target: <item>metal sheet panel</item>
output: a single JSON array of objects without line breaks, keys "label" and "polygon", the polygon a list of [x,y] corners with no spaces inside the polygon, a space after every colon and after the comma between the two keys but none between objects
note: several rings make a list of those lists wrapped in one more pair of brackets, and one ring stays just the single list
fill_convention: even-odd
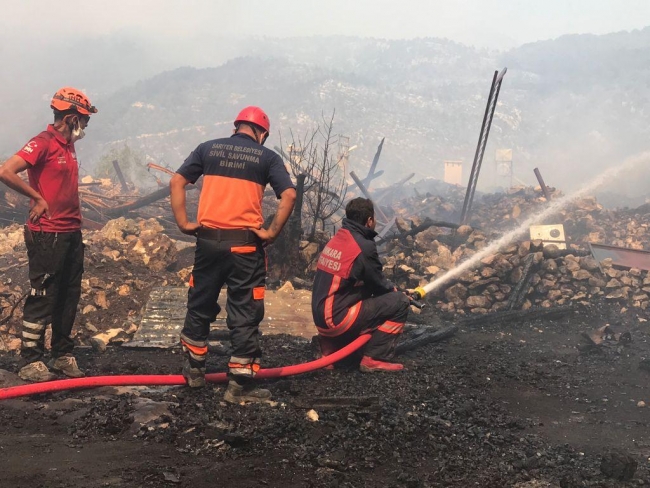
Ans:
[{"label": "metal sheet panel", "polygon": [[[138,330],[131,341],[122,344],[123,347],[142,348],[169,348],[178,346],[187,308],[188,287],[157,287],[152,289]],[[317,331],[313,323],[311,308],[311,292],[306,290],[278,291],[266,290],[265,297],[265,315],[259,330],[265,334],[286,334],[311,338]],[[222,306],[222,311],[211,325],[211,331],[220,331],[227,336],[227,331],[225,307],[225,289],[220,293],[219,302]]]},{"label": "metal sheet panel", "polygon": [[611,258],[614,266],[626,268],[636,268],[642,270],[650,271],[650,252],[648,251],[596,244],[590,243],[589,246],[593,256],[599,263],[606,259]]},{"label": "metal sheet panel", "polygon": [[536,225],[530,227],[530,240],[542,240],[544,245],[551,244],[555,244],[560,249],[566,249],[566,242],[564,228],[562,224],[556,224],[552,225]]},{"label": "metal sheet panel", "polygon": [[188,287],[156,287],[152,289],[140,325],[131,342],[123,343],[123,347],[144,348],[168,348],[178,346],[180,334],[185,319]]}]

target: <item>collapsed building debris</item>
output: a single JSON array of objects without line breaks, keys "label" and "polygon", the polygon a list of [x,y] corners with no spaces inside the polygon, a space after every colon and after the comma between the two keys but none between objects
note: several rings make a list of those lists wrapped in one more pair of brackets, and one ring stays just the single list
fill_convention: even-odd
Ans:
[{"label": "collapsed building debris", "polygon": [[595,330],[590,333],[584,332],[583,336],[591,345],[600,346],[608,343],[612,343],[616,344],[621,343],[628,343],[632,341],[631,333],[628,331],[617,332],[608,324]]},{"label": "collapsed building debris", "polygon": [[[116,161],[113,162],[119,181],[119,185],[115,185],[110,179],[104,178],[97,180],[90,176],[83,177],[79,185],[79,194],[82,211],[84,216],[83,223],[84,228],[92,230],[100,230],[109,220],[124,216],[128,216],[137,212],[136,217],[154,217],[158,218],[166,233],[174,238],[188,240],[176,228],[167,198],[169,194],[169,185],[158,180],[161,188],[152,191],[139,189],[127,183]],[[19,195],[1,186],[0,191],[0,225],[10,225],[14,223],[24,223],[28,213],[29,199]],[[153,164],[149,167],[165,172],[167,174],[171,171]],[[190,192],[187,197],[193,202],[199,196],[194,192]],[[0,243],[0,253],[6,251],[6,243]],[[200,188],[200,184],[188,186],[188,190]]]},{"label": "collapsed building debris", "polygon": [[[185,245],[168,237],[157,219],[129,219],[121,218],[109,221],[101,230],[88,230],[84,232],[85,254],[85,267],[88,272],[84,275],[75,338],[82,345],[90,345],[102,351],[111,342],[121,342],[135,334],[142,309],[152,287],[159,285],[170,285],[185,286],[185,282],[177,273],[176,267]],[[0,335],[4,342],[0,342],[0,349],[14,351],[20,347],[20,327],[22,316],[20,303],[29,291],[26,250],[22,236],[23,226],[16,224],[0,229],[0,241],[5,244],[0,255]]]},{"label": "collapsed building debris", "polygon": [[[559,211],[552,219],[563,223],[566,230],[567,250],[536,240],[525,240],[505,245],[497,252],[482,259],[480,264],[440,290],[435,297],[437,308],[443,312],[482,313],[538,307],[547,308],[572,303],[586,303],[590,300],[600,298],[616,303],[623,307],[634,307],[644,310],[649,306],[650,278],[645,268],[620,266],[624,262],[607,259],[600,262],[593,258],[590,248],[603,248],[596,244],[607,242],[630,249],[647,249],[650,245],[650,210],[644,207],[638,209],[604,210],[593,197],[586,197]],[[448,209],[458,203],[458,194],[450,200],[439,196],[402,200],[391,207],[397,207],[397,232],[384,238],[383,257],[387,274],[401,287],[412,288],[430,283],[483,249],[503,231],[510,229],[537,211],[546,200],[537,189],[522,188],[507,194],[486,195],[475,205],[473,223],[478,219],[481,227],[461,226],[454,230],[447,229],[432,220],[442,216],[449,218]],[[430,207],[426,212],[417,212],[421,206]]]}]

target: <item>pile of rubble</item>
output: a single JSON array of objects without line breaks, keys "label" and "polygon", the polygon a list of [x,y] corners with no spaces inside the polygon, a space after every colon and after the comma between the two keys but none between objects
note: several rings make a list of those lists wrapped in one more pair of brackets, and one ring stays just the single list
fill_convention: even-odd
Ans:
[{"label": "pile of rubble", "polygon": [[[122,217],[108,222],[100,231],[84,231],[85,255],[82,288],[75,338],[80,344],[96,345],[117,339],[125,340],[136,332],[139,318],[152,287],[171,285],[183,286],[186,281],[177,272],[179,254],[187,245],[172,239],[163,232],[163,226],[155,219],[127,219]],[[19,336],[22,308],[21,303],[30,289],[27,274],[27,254],[22,235],[22,226],[14,225],[0,229],[0,340],[0,349],[13,350],[19,347]]]},{"label": "pile of rubble", "polygon": [[[650,303],[650,277],[648,271],[615,268],[610,261],[598,262],[590,255],[587,243],[599,243],[635,249],[650,249],[650,209],[647,205],[634,210],[605,210],[591,197],[574,202],[539,224],[562,223],[565,229],[568,250],[534,240],[511,243],[485,256],[470,270],[431,293],[439,310],[452,313],[476,314],[506,310],[525,310],[534,307],[548,308],[603,299],[623,308],[647,309]],[[98,230],[84,230],[86,247],[85,270],[80,308],[78,340],[82,343],[95,334],[117,329],[132,333],[152,286],[185,285],[191,270],[192,258],[188,243],[171,238],[163,218],[133,219],[121,217],[109,221]],[[445,200],[459,196],[448,192],[445,197],[426,195],[402,202],[397,212],[396,233],[387,238],[380,249],[386,275],[403,289],[422,286],[439,278],[494,242],[504,230],[513,227],[548,204],[537,189],[527,188],[504,194],[483,196],[475,207],[474,219],[480,220],[481,227],[445,225],[455,205]],[[17,336],[20,322],[20,302],[29,290],[22,226],[15,224],[0,229],[0,337]],[[318,251],[328,238],[318,232],[314,242],[298,241],[300,261],[294,271],[294,284],[309,289]],[[269,284],[273,281],[274,269],[288,265],[286,249],[278,256],[270,254]]]},{"label": "pile of rubble", "polygon": [[[552,244],[545,244],[540,240],[527,240],[510,244],[483,258],[475,267],[452,282],[445,284],[437,294],[437,308],[445,312],[484,313],[510,309],[528,309],[534,306],[546,308],[574,303],[583,303],[602,298],[625,307],[634,307],[645,310],[650,303],[650,274],[638,269],[616,269],[609,260],[598,263],[586,248],[573,243],[566,251]],[[416,234],[390,240],[386,245],[384,258],[386,275],[403,288],[412,288],[430,283],[486,247],[497,236],[463,225],[453,232],[442,227],[432,226]],[[590,211],[584,202],[577,202],[573,208],[566,211],[565,222],[591,223],[586,229],[592,231],[579,236],[581,243],[600,236],[618,236],[608,241],[634,249],[648,247],[647,224],[650,214],[626,214],[626,218],[617,219],[615,212],[608,212],[609,220],[596,220],[590,212],[603,212],[597,205]],[[411,220],[410,227],[424,226],[420,220]],[[409,224],[402,221],[397,226],[409,228]]]},{"label": "pile of rubble", "polygon": [[[590,242],[637,249],[650,249],[650,205],[644,205],[636,209],[626,209],[608,210],[598,203],[595,197],[585,197],[574,201],[537,224],[551,224],[562,223],[565,229],[568,243],[584,245]],[[530,217],[543,211],[548,204],[540,189],[531,187],[516,187],[505,193],[477,195],[469,223],[472,227],[489,232],[503,232],[512,229]],[[396,216],[405,220],[429,218],[436,221],[457,221],[463,204],[464,194],[459,188],[456,192],[446,192],[446,196],[432,195],[410,197],[393,202],[392,207]],[[556,199],[562,196],[561,192],[554,190],[551,195]],[[390,214],[391,209],[385,209],[386,213]]]},{"label": "pile of rubble", "polygon": [[86,233],[86,244],[94,245],[97,249],[101,248],[101,254],[107,258],[117,262],[124,260],[145,265],[154,272],[162,271],[175,261],[177,250],[175,242],[164,233],[164,227],[154,218],[137,220],[121,217],[107,223],[100,231]]}]

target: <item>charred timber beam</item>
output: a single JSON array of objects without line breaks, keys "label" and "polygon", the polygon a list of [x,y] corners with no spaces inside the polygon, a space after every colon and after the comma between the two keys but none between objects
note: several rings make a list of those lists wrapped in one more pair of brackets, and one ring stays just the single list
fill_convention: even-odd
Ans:
[{"label": "charred timber beam", "polygon": [[128,191],[128,188],[127,183],[122,172],[119,164],[117,160],[113,160],[112,163],[114,167],[115,171],[120,183],[123,190],[124,191]]},{"label": "charred timber beam", "polygon": [[307,175],[304,172],[296,176],[296,199],[293,213],[293,217],[299,221],[301,221],[302,217],[302,209],[303,201],[305,186],[305,180]]},{"label": "charred timber beam", "polygon": [[531,272],[534,261],[534,254],[531,253],[526,257],[521,279],[519,280],[511,294],[507,303],[507,310],[515,310],[521,307],[528,291],[528,285],[532,276]]},{"label": "charred timber beam", "polygon": [[175,175],[174,171],[156,164],[154,163],[148,163],[147,166],[148,169],[154,169],[161,172],[165,173],[171,176]]},{"label": "charred timber beam", "polygon": [[[368,188],[373,180],[381,176],[384,172],[383,170],[375,173],[375,170],[377,166],[380,155],[381,154],[385,138],[382,138],[372,162],[370,168],[366,177],[362,181],[364,185]],[[354,187],[358,186],[356,183],[349,186],[348,189],[349,191],[354,189]]]},{"label": "charred timber beam", "polygon": [[378,173],[375,177],[375,172],[381,153],[385,139],[383,137],[378,147],[367,176],[364,181],[366,188],[370,188],[369,187],[372,181],[376,177],[380,175]]},{"label": "charred timber beam", "polygon": [[458,330],[458,326],[451,326],[435,332],[422,334],[416,338],[404,341],[397,345],[395,353],[398,355],[425,345],[441,341],[449,338],[456,334]]},{"label": "charred timber beam", "polygon": [[468,317],[460,321],[458,325],[465,326],[482,326],[498,324],[502,324],[507,322],[516,321],[522,322],[527,320],[542,319],[554,319],[559,318],[569,313],[577,311],[579,309],[572,305],[566,305],[552,308],[533,308],[526,310],[522,310],[502,311]]},{"label": "charred timber beam", "polygon": [[407,182],[415,176],[415,173],[411,173],[411,174],[401,180],[395,184],[377,191],[375,192],[377,195],[375,201],[378,202],[402,187]]},{"label": "charred timber beam", "polygon": [[[352,172],[351,170],[350,175],[353,179],[366,198],[372,200],[369,192],[361,180],[360,180],[353,170]],[[375,209],[376,211],[382,219],[384,223],[389,222],[389,218],[385,215],[379,206],[377,205]]]},{"label": "charred timber beam", "polygon": [[442,227],[446,228],[457,229],[460,225],[460,224],[442,221],[434,221],[427,217],[426,217],[422,224],[418,226],[414,227],[410,230],[406,232],[402,233],[398,235],[393,235],[387,238],[378,240],[377,243],[379,245],[385,242],[389,238],[393,238],[397,237],[401,241],[405,241],[407,237],[416,235],[421,232],[422,232],[431,227]]},{"label": "charred timber beam", "polygon": [[441,221],[434,221],[427,217],[426,217],[422,224],[413,228],[409,231],[401,235],[399,239],[405,238],[409,236],[414,236],[419,233],[431,227],[442,227],[456,229],[459,227],[459,224],[449,222]]},{"label": "charred timber beam", "polygon": [[[125,215],[129,212],[138,209],[156,202],[169,196],[170,192],[169,186],[164,188],[160,189],[132,202],[120,206],[107,209],[101,213],[110,218],[117,218]],[[196,186],[192,186],[187,189],[196,189]]]},{"label": "charred timber beam", "polygon": [[534,168],[534,172],[537,179],[539,183],[543,193],[547,201],[551,201],[551,196],[547,186],[546,186],[541,174],[538,168]]}]

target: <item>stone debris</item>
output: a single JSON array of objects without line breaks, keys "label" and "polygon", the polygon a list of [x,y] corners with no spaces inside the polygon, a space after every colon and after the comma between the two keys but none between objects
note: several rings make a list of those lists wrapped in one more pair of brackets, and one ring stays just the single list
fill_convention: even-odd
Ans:
[{"label": "stone debris", "polygon": [[96,350],[100,352],[104,352],[110,343],[120,343],[125,341],[129,339],[129,335],[126,331],[121,328],[115,328],[94,336],[90,340],[92,347]]},{"label": "stone debris", "polygon": [[[85,258],[81,297],[77,317],[77,325],[72,332],[78,345],[90,345],[102,352],[111,343],[119,343],[132,336],[150,290],[156,285],[169,284],[185,286],[188,279],[181,280],[175,268],[180,250],[185,246],[169,237],[157,219],[130,219],[122,217],[109,221],[99,230],[84,230]],[[0,229],[0,350],[17,351],[20,347],[20,335],[22,316],[22,301],[29,290],[27,275],[27,258],[22,225],[14,224]]]},{"label": "stone debris", "polygon": [[312,422],[316,422],[319,420],[319,416],[317,412],[314,410],[312,409],[306,412],[306,419]]},{"label": "stone debris", "polygon": [[[638,269],[618,269],[609,259],[597,263],[588,250],[588,243],[592,242],[638,249],[650,249],[650,206],[646,205],[633,210],[605,210],[592,196],[574,202],[539,224],[563,223],[565,230],[567,249],[523,237],[482,258],[476,266],[429,294],[425,299],[440,312],[465,315],[582,305],[598,300],[623,309],[647,310],[650,304],[650,272]],[[81,344],[90,344],[102,351],[114,338],[102,336],[115,328],[125,331],[137,323],[153,286],[187,286],[192,271],[191,244],[170,239],[165,219],[120,217],[107,221],[99,230],[83,230],[86,249],[85,269],[75,339]],[[469,225],[452,224],[464,196],[460,189],[447,189],[443,196],[428,195],[381,201],[385,213],[394,215],[397,224],[380,245],[381,257],[387,277],[404,290],[426,285],[484,249],[504,232],[515,227],[548,204],[538,188],[516,188],[506,193],[479,196]],[[24,277],[14,281],[6,276],[26,268],[27,260],[21,225],[15,224],[0,230],[0,272],[4,272],[0,285],[0,320],[7,319],[0,327],[0,348],[14,350],[18,347],[22,307],[18,303],[28,290]],[[313,241],[299,240],[303,269],[297,269],[295,279],[274,282],[269,278],[266,285],[280,287],[279,296],[288,303],[304,288],[310,288],[318,251],[330,236],[318,231]],[[269,259],[269,268],[282,265]],[[275,316],[269,315],[266,322],[273,324]]]},{"label": "stone debris", "polygon": [[121,217],[110,221],[99,231],[91,233],[87,238],[88,242],[104,246],[101,251],[104,256],[115,261],[128,260],[140,262],[148,267],[153,271],[162,271],[174,263],[178,251],[174,241],[164,233],[164,228],[156,219],[136,220]]},{"label": "stone debris", "polygon": [[[563,223],[568,245],[566,250],[539,240],[523,240],[510,243],[481,260],[475,267],[432,293],[430,299],[440,311],[454,313],[488,313],[511,308],[514,290],[519,287],[522,309],[534,307],[551,307],[572,303],[586,303],[594,299],[601,299],[625,306],[646,310],[650,303],[650,273],[639,269],[617,269],[609,259],[598,263],[587,249],[589,242],[639,249],[650,249],[650,205],[633,210],[604,210],[593,197],[575,201],[546,221]],[[450,228],[434,225],[428,227],[422,223],[444,217],[447,207],[442,197],[428,197],[424,200],[431,213],[406,220],[398,216],[397,226],[406,237],[393,235],[386,240],[383,250],[384,269],[389,278],[403,289],[426,285],[473,256],[530,215],[541,210],[545,201],[538,192],[529,188],[506,194],[485,196],[477,208],[472,221],[478,227],[460,226],[454,233]],[[400,201],[404,213],[412,213],[421,203]],[[514,207],[519,207],[519,219],[512,217]],[[412,236],[411,229],[427,227],[422,231]],[[527,260],[532,259],[531,270],[526,270]],[[441,206],[429,205],[433,200]]]}]

